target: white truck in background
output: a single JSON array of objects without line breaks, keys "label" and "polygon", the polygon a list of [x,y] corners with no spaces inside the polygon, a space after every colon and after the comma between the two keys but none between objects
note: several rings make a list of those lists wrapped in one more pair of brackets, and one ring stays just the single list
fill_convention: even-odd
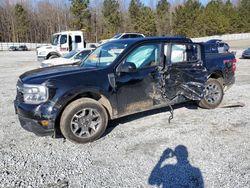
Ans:
[{"label": "white truck in background", "polygon": [[76,50],[86,48],[86,47],[91,48],[96,47],[94,43],[91,43],[87,44],[82,31],[62,31],[64,32],[59,32],[52,35],[51,45],[43,46],[37,48],[37,57],[38,61],[41,61],[55,58],[60,57],[68,53],[73,50]]}]

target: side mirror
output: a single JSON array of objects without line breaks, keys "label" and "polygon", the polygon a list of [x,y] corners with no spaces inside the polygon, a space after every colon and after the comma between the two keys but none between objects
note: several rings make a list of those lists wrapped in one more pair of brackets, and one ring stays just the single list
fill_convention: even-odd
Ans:
[{"label": "side mirror", "polygon": [[119,69],[120,72],[126,72],[124,73],[132,72],[136,72],[137,69],[135,64],[130,62],[125,62],[124,65],[123,63]]}]

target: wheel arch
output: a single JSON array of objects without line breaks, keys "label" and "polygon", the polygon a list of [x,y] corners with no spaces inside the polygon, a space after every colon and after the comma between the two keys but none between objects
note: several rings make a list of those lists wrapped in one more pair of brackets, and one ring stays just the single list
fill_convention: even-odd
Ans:
[{"label": "wheel arch", "polygon": [[91,91],[87,92],[83,92],[76,95],[64,103],[64,104],[57,116],[55,122],[55,135],[61,134],[60,126],[60,122],[61,116],[66,107],[72,102],[78,99],[83,98],[90,98],[95,100],[99,102],[105,109],[107,113],[108,117],[108,119],[112,119],[113,115],[113,109],[110,102],[105,95]]},{"label": "wheel arch", "polygon": [[224,76],[222,71],[215,71],[211,73],[208,77],[208,80],[210,78],[217,79],[222,85],[223,87],[224,85]]},{"label": "wheel arch", "polygon": [[223,78],[224,80],[224,76],[222,72],[223,71],[215,71],[211,73],[208,78],[215,78],[213,79]]},{"label": "wheel arch", "polygon": [[59,57],[61,57],[61,55],[59,53],[55,52],[51,52],[47,54],[46,59],[49,59],[50,56],[55,55]]}]

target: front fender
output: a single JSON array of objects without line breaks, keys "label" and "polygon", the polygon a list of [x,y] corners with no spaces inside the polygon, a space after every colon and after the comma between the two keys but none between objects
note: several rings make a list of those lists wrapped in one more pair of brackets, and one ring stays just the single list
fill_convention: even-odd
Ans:
[{"label": "front fender", "polygon": [[115,97],[112,101],[112,97],[108,97],[107,93],[102,92],[101,89],[92,87],[93,88],[75,88],[70,90],[66,92],[58,98],[56,102],[55,101],[55,106],[58,110],[57,116],[61,114],[68,104],[75,100],[83,97],[87,97],[92,98],[96,100],[105,107],[109,114],[109,117],[112,119],[115,114],[117,113],[115,109],[115,102],[116,104]]}]

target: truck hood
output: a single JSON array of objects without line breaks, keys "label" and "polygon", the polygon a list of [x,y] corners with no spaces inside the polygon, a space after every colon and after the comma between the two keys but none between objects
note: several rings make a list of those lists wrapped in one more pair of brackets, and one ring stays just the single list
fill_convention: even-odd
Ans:
[{"label": "truck hood", "polygon": [[45,54],[51,51],[56,51],[57,47],[55,46],[49,45],[45,45],[47,46],[42,46],[38,48],[37,47],[37,52],[38,56],[40,56],[47,55]]},{"label": "truck hood", "polygon": [[81,67],[78,65],[61,65],[52,67],[37,69],[26,72],[20,76],[21,81],[26,84],[40,84],[49,79],[52,79],[57,77],[64,76],[71,74],[75,74],[85,72],[94,71],[98,69],[99,68],[93,67],[84,67],[86,68]]},{"label": "truck hood", "polygon": [[56,49],[56,46],[54,46],[50,44],[51,45],[45,45],[38,48],[37,50],[41,50],[39,51],[43,50],[52,49]]}]

